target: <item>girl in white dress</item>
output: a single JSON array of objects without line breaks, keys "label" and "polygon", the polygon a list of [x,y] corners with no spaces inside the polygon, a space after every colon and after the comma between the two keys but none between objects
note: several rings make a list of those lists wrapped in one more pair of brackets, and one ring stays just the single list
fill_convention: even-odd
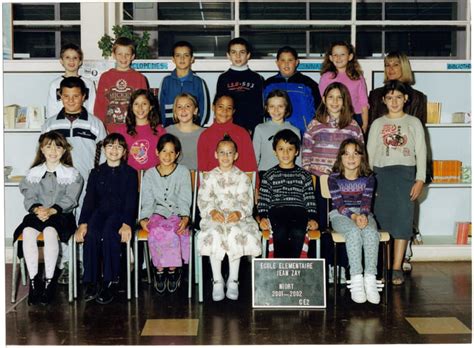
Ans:
[{"label": "girl in white dress", "polygon": [[[238,300],[238,279],[240,260],[243,255],[259,256],[261,252],[261,244],[258,226],[252,215],[254,203],[252,184],[250,178],[243,172],[233,165],[238,157],[237,144],[226,134],[223,139],[219,142],[215,153],[219,166],[209,172],[204,173],[198,195],[198,206],[200,210],[202,219],[200,224],[201,230],[198,240],[198,248],[201,255],[209,256],[213,275],[213,289],[212,296],[214,301],[220,301],[226,297],[233,300]],[[224,281],[221,271],[222,260],[226,254],[229,260],[229,276],[226,283],[226,292],[224,295]]]}]

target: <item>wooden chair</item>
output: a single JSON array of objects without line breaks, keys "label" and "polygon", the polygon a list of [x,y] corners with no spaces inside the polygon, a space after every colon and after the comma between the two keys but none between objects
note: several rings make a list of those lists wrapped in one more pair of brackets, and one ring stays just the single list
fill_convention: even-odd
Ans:
[{"label": "wooden chair", "polygon": [[[195,273],[195,280],[198,284],[198,301],[203,303],[203,286],[202,255],[200,255],[198,248],[198,240],[200,232],[199,226],[195,226],[195,246],[194,251],[196,268]],[[256,181],[256,172],[246,172],[252,183],[253,191],[255,195]],[[196,184],[195,193],[193,197],[193,221],[195,221],[195,217],[197,205],[197,193],[198,189]],[[200,183],[202,181],[202,177],[205,172],[198,172],[198,178]]]},{"label": "wooden chair", "polygon": [[[390,250],[390,233],[383,231],[379,231],[380,239],[380,243],[384,243],[383,252],[383,274],[384,284],[377,280],[377,286],[380,292],[381,290],[387,284],[388,278],[388,269]],[[337,302],[337,294],[339,278],[338,276],[337,257],[337,244],[345,243],[345,239],[343,234],[336,232],[338,231],[331,230],[331,236],[333,241],[334,249],[334,306]],[[321,192],[322,196],[328,200],[328,206],[329,204],[329,199],[331,199],[328,183],[328,175],[323,175],[320,177],[321,187]],[[389,291],[385,290],[384,295],[384,304],[387,304],[388,300],[388,292]],[[329,206],[328,208],[328,214],[329,212]],[[329,223],[329,217],[328,220]]]},{"label": "wooden chair", "polygon": [[[320,259],[320,248],[321,232],[318,230],[308,230],[307,232],[307,236],[311,243],[311,241],[315,241],[316,245],[316,258]],[[267,251],[266,253],[268,241],[272,232],[271,229],[267,229],[269,230],[262,230],[262,258],[266,258],[267,256]],[[316,186],[317,177],[314,175],[312,175],[313,188],[317,187]],[[259,222],[259,218],[257,218],[258,223]]]},{"label": "wooden chair", "polygon": [[[139,228],[135,235],[134,240],[134,254],[138,260],[138,246],[139,242],[144,242],[144,254],[147,273],[148,283],[151,284],[150,257],[148,246],[148,231],[144,230],[144,229]],[[189,229],[190,233],[189,250],[188,279],[188,298],[192,298],[192,283],[193,253],[193,237],[192,228],[194,221],[194,213],[192,213]],[[193,194],[191,211],[194,211],[194,204],[195,200],[194,198],[196,191],[197,182],[196,179],[196,173],[194,170],[190,170],[192,190]],[[140,269],[138,261],[135,267],[135,297],[138,298],[138,276]],[[141,207],[141,184],[143,176],[143,172],[141,170],[139,180],[140,184],[139,199],[139,210]]]},{"label": "wooden chair", "polygon": [[[16,302],[17,284],[17,273],[16,266],[17,268],[18,248],[18,242],[23,240],[22,233],[15,242],[13,250],[12,280],[11,304]],[[69,275],[68,290],[68,300],[70,303],[73,302],[73,282],[74,268],[70,261],[68,264]],[[21,279],[23,286],[26,286],[26,274],[24,256],[19,259],[20,263],[20,267]],[[42,247],[44,242],[43,233],[40,233],[37,238],[37,243]],[[71,236],[68,242],[69,252],[72,256],[73,236]]]}]

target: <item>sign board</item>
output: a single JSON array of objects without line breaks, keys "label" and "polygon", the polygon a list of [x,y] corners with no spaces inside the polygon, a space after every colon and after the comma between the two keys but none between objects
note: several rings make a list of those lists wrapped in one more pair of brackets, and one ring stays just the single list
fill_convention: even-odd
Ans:
[{"label": "sign board", "polygon": [[252,261],[252,303],[254,308],[326,308],[325,259],[254,259]]}]

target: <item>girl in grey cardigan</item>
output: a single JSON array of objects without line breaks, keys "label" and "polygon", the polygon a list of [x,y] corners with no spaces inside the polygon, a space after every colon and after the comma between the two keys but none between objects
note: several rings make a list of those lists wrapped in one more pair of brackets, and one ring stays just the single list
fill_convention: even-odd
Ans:
[{"label": "girl in grey cardigan", "polygon": [[[74,233],[76,226],[73,210],[77,205],[79,196],[82,190],[83,179],[77,170],[72,166],[71,147],[62,134],[52,131],[41,135],[39,139],[39,146],[34,162],[19,186],[21,192],[24,196],[24,205],[28,213],[14,233],[14,240],[18,240],[19,235],[23,236],[22,250],[25,258],[30,279],[30,284],[28,300],[28,304],[35,304],[39,302],[45,305],[52,301],[54,295],[52,282],[59,251],[58,237],[63,242],[67,242],[70,236]],[[38,273],[38,254],[37,237],[42,231],[44,243],[45,281],[44,285]]]}]

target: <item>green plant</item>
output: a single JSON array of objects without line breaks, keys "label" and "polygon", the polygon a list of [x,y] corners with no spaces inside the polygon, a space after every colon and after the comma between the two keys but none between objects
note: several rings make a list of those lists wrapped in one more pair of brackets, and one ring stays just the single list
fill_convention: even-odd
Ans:
[{"label": "green plant", "polygon": [[148,59],[151,57],[150,50],[148,44],[150,37],[150,33],[146,31],[143,32],[142,37],[133,32],[130,27],[116,25],[112,27],[115,39],[108,34],[104,34],[98,42],[98,46],[102,51],[102,55],[105,59],[112,55],[112,47],[115,40],[120,37],[125,37],[129,38],[135,42],[136,50],[135,59]]}]

